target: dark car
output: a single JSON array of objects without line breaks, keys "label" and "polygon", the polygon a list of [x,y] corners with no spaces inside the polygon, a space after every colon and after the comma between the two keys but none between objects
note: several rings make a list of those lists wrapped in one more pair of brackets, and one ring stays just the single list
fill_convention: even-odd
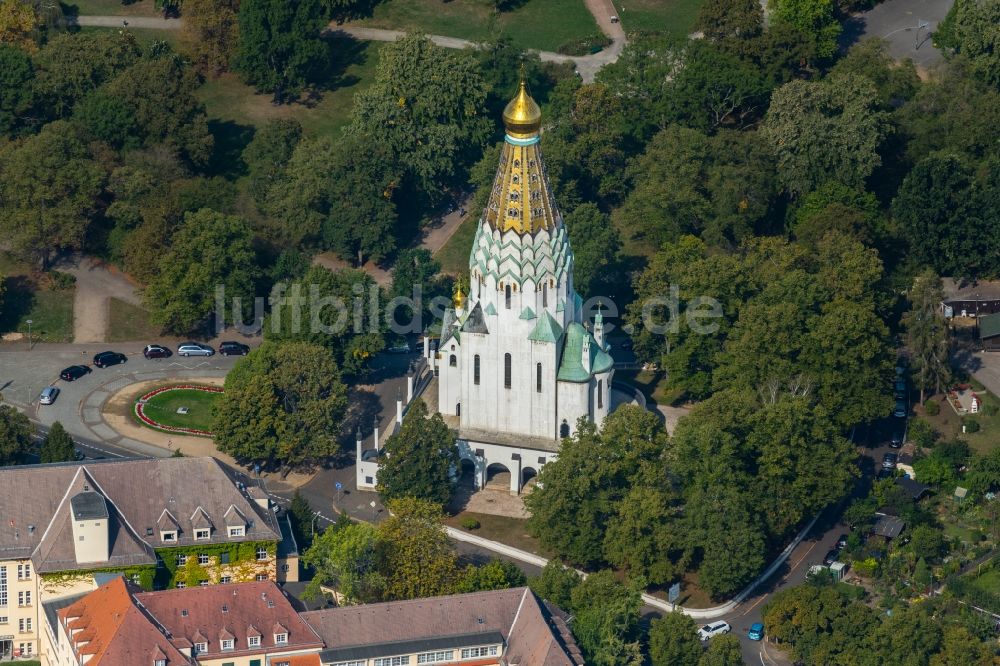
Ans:
[{"label": "dark car", "polygon": [[168,348],[162,345],[156,344],[151,344],[144,347],[143,354],[146,359],[166,358],[172,356],[172,351]]},{"label": "dark car", "polygon": [[79,365],[74,365],[66,368],[60,373],[60,378],[65,381],[72,382],[90,373],[91,371],[90,367]]},{"label": "dark car", "polygon": [[234,341],[224,341],[219,346],[218,350],[220,354],[226,356],[233,355],[244,356],[248,354],[251,348],[248,345]]},{"label": "dark car", "polygon": [[903,433],[898,431],[892,434],[889,443],[890,447],[895,448],[901,448],[903,441]]},{"label": "dark car", "polygon": [[885,453],[882,460],[882,468],[885,469],[890,470],[895,468],[898,460],[897,454],[893,453]]},{"label": "dark car", "polygon": [[823,560],[823,564],[827,566],[831,565],[838,560],[840,553],[839,549],[833,549],[828,551]]},{"label": "dark car", "polygon": [[848,534],[841,534],[837,539],[836,544],[836,548],[841,549],[846,548],[848,541]]},{"label": "dark car", "polygon": [[93,363],[97,368],[103,368],[127,362],[127,358],[124,354],[112,351],[105,351],[99,353],[94,356]]}]

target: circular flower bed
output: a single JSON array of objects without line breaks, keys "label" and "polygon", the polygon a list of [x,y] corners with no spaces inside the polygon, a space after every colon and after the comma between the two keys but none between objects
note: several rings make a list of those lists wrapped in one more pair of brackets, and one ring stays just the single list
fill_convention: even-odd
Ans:
[{"label": "circular flower bed", "polygon": [[218,387],[199,385],[171,385],[157,388],[142,395],[136,402],[134,408],[135,415],[142,423],[148,427],[165,432],[206,437],[210,437],[214,434],[207,430],[169,425],[153,419],[146,412],[147,404],[156,397],[172,391],[195,391],[209,393],[220,394],[224,392],[223,387]]}]

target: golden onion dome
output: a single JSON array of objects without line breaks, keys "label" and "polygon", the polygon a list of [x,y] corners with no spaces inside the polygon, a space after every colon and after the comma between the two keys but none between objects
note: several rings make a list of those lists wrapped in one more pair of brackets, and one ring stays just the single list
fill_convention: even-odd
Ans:
[{"label": "golden onion dome", "polygon": [[463,291],[460,283],[456,283],[456,286],[453,297],[453,305],[456,310],[464,310],[467,299]]},{"label": "golden onion dome", "polygon": [[508,103],[503,112],[503,119],[507,132],[512,136],[521,138],[535,134],[540,130],[541,111],[538,105],[528,93],[525,81],[522,78],[517,95]]}]

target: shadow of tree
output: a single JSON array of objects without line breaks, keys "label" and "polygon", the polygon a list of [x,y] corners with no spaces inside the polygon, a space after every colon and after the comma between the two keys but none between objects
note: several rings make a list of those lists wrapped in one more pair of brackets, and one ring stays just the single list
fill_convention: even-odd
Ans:
[{"label": "shadow of tree", "polygon": [[208,122],[209,130],[215,139],[212,154],[206,167],[208,173],[234,179],[244,174],[246,169],[241,157],[243,151],[253,138],[256,129],[252,126],[240,124],[232,121],[212,119]]},{"label": "shadow of tree", "polygon": [[4,284],[6,289],[3,301],[3,307],[0,311],[0,332],[11,332],[16,330],[20,322],[34,306],[36,285],[27,275],[16,275],[5,278]]}]

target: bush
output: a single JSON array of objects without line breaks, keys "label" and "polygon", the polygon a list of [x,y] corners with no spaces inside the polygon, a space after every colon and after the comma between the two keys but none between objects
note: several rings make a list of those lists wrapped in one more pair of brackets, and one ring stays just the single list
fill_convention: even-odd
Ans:
[{"label": "bush", "polygon": [[928,448],[933,446],[936,439],[937,435],[930,423],[923,419],[916,418],[911,421],[908,434],[909,439],[914,442],[917,446],[924,448]]},{"label": "bush", "polygon": [[940,405],[937,401],[932,399],[929,399],[924,403],[925,413],[930,416],[935,416],[939,414],[940,410]]},{"label": "bush", "polygon": [[969,433],[974,433],[980,431],[980,426],[979,421],[973,418],[966,418],[963,422],[964,432]]},{"label": "bush", "polygon": [[470,517],[464,517],[460,520],[460,524],[463,528],[471,531],[480,528],[480,523],[477,519]]},{"label": "bush", "polygon": [[611,40],[606,36],[602,34],[595,34],[582,39],[570,41],[562,44],[557,48],[557,52],[564,55],[577,56],[589,55],[598,52],[607,46],[611,44]]},{"label": "bush", "polygon": [[54,270],[49,272],[48,276],[54,289],[59,290],[63,290],[71,288],[75,285],[76,279],[72,274]]}]

